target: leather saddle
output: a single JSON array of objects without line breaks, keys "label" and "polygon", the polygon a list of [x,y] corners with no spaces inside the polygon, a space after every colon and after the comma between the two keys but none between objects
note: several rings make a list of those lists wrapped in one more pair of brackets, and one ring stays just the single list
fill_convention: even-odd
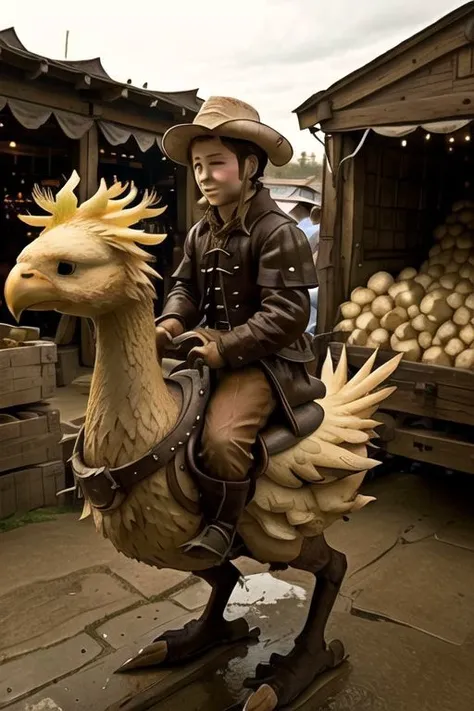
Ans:
[{"label": "leather saddle", "polygon": [[[268,425],[259,435],[269,456],[273,455],[290,448],[298,442],[312,434],[320,425],[324,417],[324,413],[320,405],[311,400],[297,407],[292,408],[291,426],[284,416],[273,418]],[[204,340],[198,332],[187,332],[173,340],[173,346],[172,355],[179,361],[170,371],[170,373],[178,373],[182,369],[195,365],[197,359],[192,357],[192,349],[203,344]],[[320,381],[312,376],[309,376],[311,381],[310,392],[317,392],[324,388]],[[318,389],[317,384],[321,385]]]},{"label": "leather saddle", "polygon": [[[199,502],[187,494],[183,476],[188,470],[191,476],[202,432],[206,409],[211,393],[211,379],[209,370],[198,357],[190,358],[189,354],[196,345],[203,345],[199,334],[186,334],[177,341],[173,354],[176,358],[173,364],[163,363],[167,385],[180,405],[180,415],[174,429],[141,458],[124,466],[114,468],[102,467],[88,467],[84,462],[83,454],[84,444],[84,427],[79,432],[70,462],[77,486],[96,509],[110,511],[117,507],[136,484],[153,474],[160,468],[166,468],[168,486],[176,500],[193,513],[199,513]],[[258,464],[255,476],[264,473],[269,457],[290,448],[314,432],[320,425],[324,417],[323,409],[315,402],[309,402],[293,409],[295,428],[284,422],[274,421],[260,433],[257,444],[256,460]],[[186,352],[179,352],[183,345]]]}]

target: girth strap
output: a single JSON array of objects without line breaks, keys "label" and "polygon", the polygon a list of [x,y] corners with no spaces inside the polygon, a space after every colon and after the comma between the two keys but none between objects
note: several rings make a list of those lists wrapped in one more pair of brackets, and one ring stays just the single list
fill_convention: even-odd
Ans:
[{"label": "girth strap", "polygon": [[95,508],[103,510],[112,508],[118,491],[127,495],[133,486],[169,464],[174,458],[178,450],[185,446],[194,430],[202,428],[205,411],[210,394],[210,382],[209,369],[205,366],[201,372],[194,369],[180,371],[172,375],[167,381],[170,385],[179,386],[182,399],[181,413],[176,425],[167,436],[141,458],[123,466],[110,469],[106,467],[93,468],[85,466],[83,457],[84,445],[84,427],[80,430],[71,460],[72,469],[76,480],[84,494]]}]

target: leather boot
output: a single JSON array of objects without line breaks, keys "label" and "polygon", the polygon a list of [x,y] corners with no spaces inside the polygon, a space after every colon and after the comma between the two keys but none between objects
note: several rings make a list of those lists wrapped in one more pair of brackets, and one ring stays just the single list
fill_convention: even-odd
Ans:
[{"label": "leather boot", "polygon": [[236,526],[246,504],[252,481],[248,478],[243,481],[226,481],[210,477],[194,466],[194,475],[201,494],[201,504],[206,526],[196,537],[182,546],[185,551],[193,554],[206,553],[210,552],[218,557],[220,562],[224,562],[231,552],[235,536]]}]

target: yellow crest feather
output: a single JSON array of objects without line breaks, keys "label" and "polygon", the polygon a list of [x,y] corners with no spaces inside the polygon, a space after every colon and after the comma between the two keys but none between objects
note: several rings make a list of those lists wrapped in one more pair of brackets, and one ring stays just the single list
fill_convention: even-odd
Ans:
[{"label": "yellow crest feather", "polygon": [[59,226],[83,225],[85,231],[93,233],[102,238],[109,245],[127,254],[130,260],[127,267],[139,282],[144,275],[147,284],[149,276],[161,276],[145,263],[152,261],[153,257],[136,245],[152,246],[160,244],[168,235],[147,233],[139,229],[132,229],[132,225],[144,220],[159,216],[166,210],[166,206],[158,208],[153,206],[158,202],[157,193],[145,191],[140,202],[131,208],[126,208],[136,198],[138,191],[134,185],[115,183],[108,188],[103,178],[96,193],[78,207],[77,197],[74,192],[81,179],[74,170],[70,178],[54,197],[50,189],[41,189],[37,184],[33,190],[33,198],[36,204],[48,214],[42,215],[19,215],[22,221],[32,227],[43,227],[42,235]]}]

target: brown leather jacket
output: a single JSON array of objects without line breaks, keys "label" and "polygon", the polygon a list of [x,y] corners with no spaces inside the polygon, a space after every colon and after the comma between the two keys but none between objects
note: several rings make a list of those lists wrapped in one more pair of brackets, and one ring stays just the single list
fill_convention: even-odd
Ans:
[{"label": "brown leather jacket", "polygon": [[178,281],[170,292],[160,320],[174,316],[182,322],[186,330],[193,330],[198,326],[210,328],[224,359],[230,368],[234,369],[258,362],[263,367],[291,418],[291,408],[321,395],[319,382],[309,378],[305,364],[315,359],[305,332],[310,312],[308,289],[317,285],[316,273],[308,240],[291,218],[281,211],[265,189],[260,189],[250,201],[244,220],[222,227],[211,209],[191,230],[185,240],[183,260],[173,276]]}]

